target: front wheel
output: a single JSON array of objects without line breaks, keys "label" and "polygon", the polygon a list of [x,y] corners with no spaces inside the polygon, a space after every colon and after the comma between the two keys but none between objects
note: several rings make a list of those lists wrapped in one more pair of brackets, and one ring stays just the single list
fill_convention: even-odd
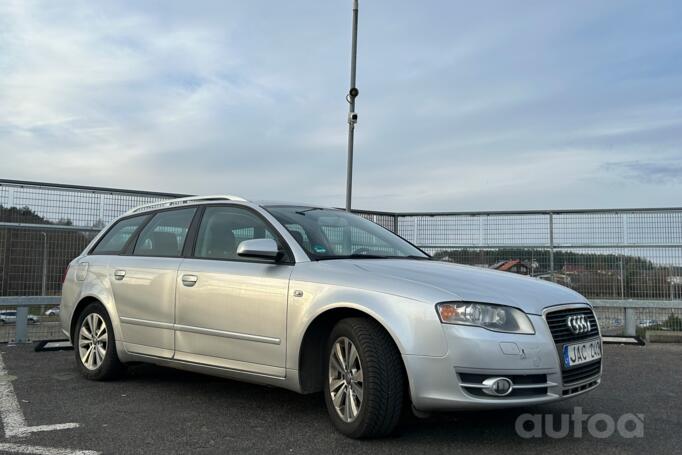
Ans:
[{"label": "front wheel", "polygon": [[368,438],[384,436],[390,434],[399,422],[403,403],[404,371],[399,351],[388,333],[375,321],[365,318],[349,318],[340,321],[333,329],[328,341],[326,353],[327,367],[324,372],[324,395],[329,415],[336,428],[342,433],[352,438]]},{"label": "front wheel", "polygon": [[92,303],[81,313],[74,333],[75,355],[77,363],[81,372],[86,378],[99,381],[111,379],[119,376],[123,368],[116,351],[115,340],[111,321],[105,308],[99,303]]}]

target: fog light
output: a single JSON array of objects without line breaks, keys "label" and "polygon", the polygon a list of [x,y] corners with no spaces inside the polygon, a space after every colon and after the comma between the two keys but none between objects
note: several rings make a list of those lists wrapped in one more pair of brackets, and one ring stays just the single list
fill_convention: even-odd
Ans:
[{"label": "fog light", "polygon": [[513,389],[513,383],[510,379],[503,377],[496,377],[494,378],[489,378],[483,381],[484,388],[482,389],[485,394],[496,396],[505,396],[511,393]]}]

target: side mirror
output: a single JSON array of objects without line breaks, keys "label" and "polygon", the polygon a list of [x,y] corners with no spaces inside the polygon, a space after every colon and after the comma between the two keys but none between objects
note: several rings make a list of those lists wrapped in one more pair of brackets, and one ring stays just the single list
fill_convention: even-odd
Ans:
[{"label": "side mirror", "polygon": [[277,243],[272,239],[254,239],[242,241],[237,248],[237,255],[241,257],[247,257],[276,260],[280,255]]}]

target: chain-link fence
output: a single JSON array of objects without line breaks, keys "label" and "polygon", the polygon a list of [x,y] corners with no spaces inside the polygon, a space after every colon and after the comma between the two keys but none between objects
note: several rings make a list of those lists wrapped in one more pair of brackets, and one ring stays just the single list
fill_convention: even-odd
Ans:
[{"label": "chain-link fence", "polygon": [[16,297],[46,296],[43,300],[32,299],[27,314],[27,339],[37,340],[63,338],[58,323],[58,300],[50,297],[59,296],[63,277],[68,263],[81,252],[98,232],[114,219],[135,206],[182,196],[178,194],[157,193],[6,180],[0,180],[0,342],[12,341],[24,335],[17,333],[17,301]]},{"label": "chain-link fence", "polygon": [[436,259],[532,276],[569,287],[584,295],[599,307],[597,313],[605,333],[617,335],[635,330],[626,330],[626,317],[633,319],[637,334],[647,330],[682,331],[682,208],[666,209],[645,209],[448,213],[408,213],[362,212],[361,215],[395,232],[432,255]]},{"label": "chain-link fence", "polygon": [[[659,209],[446,213],[400,213],[360,211],[356,213],[395,232],[440,260],[449,261],[528,275],[565,285],[583,294],[599,308],[597,312],[605,332],[616,334],[624,332],[627,317],[634,318],[638,330],[682,330],[682,209]],[[55,305],[67,263],[84,249],[97,232],[117,217],[136,206],[187,195],[6,180],[0,180],[0,310],[12,312],[18,296],[40,296],[53,299],[29,307],[28,314],[38,319],[28,327],[29,339],[43,339],[58,336],[48,323],[58,325],[53,315],[47,314]],[[4,327],[0,318],[0,342],[16,339],[15,324],[8,319]]]}]

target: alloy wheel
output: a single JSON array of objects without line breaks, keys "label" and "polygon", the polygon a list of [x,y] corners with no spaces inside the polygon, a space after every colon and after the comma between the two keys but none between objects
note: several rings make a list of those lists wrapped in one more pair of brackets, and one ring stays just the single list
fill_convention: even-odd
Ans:
[{"label": "alloy wheel", "polygon": [[363,373],[362,366],[358,352],[351,340],[346,337],[340,337],[333,343],[329,361],[329,390],[332,402],[339,416],[344,422],[349,423],[356,419],[361,409],[363,398]]},{"label": "alloy wheel", "polygon": [[91,313],[84,319],[79,332],[79,338],[78,342],[80,358],[83,365],[90,370],[96,370],[101,365],[105,358],[108,344],[108,335],[106,323],[102,317],[96,313]]}]

